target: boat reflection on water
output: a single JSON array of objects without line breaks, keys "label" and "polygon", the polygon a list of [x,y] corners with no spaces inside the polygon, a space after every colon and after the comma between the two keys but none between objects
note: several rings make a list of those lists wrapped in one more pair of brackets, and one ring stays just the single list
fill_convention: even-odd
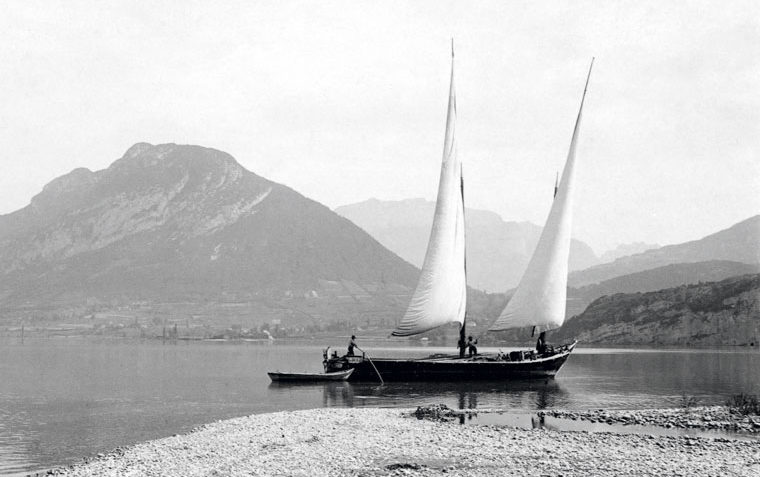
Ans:
[{"label": "boat reflection on water", "polygon": [[533,429],[540,429],[545,428],[545,419],[544,415],[534,415],[536,416],[531,416],[531,425]]},{"label": "boat reflection on water", "polygon": [[369,383],[331,382],[302,384],[271,383],[268,390],[273,393],[304,393],[304,404],[313,402],[313,393],[322,392],[322,407],[390,407],[409,408],[423,405],[444,404],[453,409],[477,411],[478,409],[512,411],[540,410],[565,406],[570,401],[568,392],[554,379],[545,380],[511,381],[498,383],[484,382],[397,382],[381,385]]}]

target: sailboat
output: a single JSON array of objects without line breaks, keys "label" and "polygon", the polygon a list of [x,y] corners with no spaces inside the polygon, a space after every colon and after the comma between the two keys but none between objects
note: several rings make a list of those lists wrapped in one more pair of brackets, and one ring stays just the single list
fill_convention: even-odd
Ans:
[{"label": "sailboat", "polygon": [[[427,358],[407,359],[371,358],[364,354],[360,356],[325,356],[323,363],[326,372],[355,369],[349,380],[413,381],[428,380],[494,380],[554,377],[571,353],[577,342],[555,347],[545,345],[545,332],[561,326],[565,318],[565,308],[571,226],[573,184],[576,150],[584,102],[593,60],[589,70],[561,181],[555,185],[555,195],[550,212],[535,251],[515,292],[489,331],[531,327],[541,333],[537,350],[511,352],[507,354],[465,356],[461,353],[456,355],[434,355]],[[392,336],[413,336],[453,322],[460,324],[460,349],[464,350],[466,322],[466,267],[464,185],[461,162],[458,158],[455,139],[456,109],[454,78],[454,54],[452,45],[452,63],[444,148],[435,213],[427,249],[418,284],[406,312],[393,332]]]}]

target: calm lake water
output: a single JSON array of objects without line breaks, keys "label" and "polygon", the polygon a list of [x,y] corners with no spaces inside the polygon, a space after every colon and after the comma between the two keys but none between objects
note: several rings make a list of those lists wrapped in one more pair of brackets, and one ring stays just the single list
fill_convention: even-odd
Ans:
[{"label": "calm lake water", "polygon": [[[39,470],[65,464],[121,446],[188,431],[202,423],[254,413],[336,406],[350,407],[375,406],[411,407],[422,404],[443,403],[455,408],[495,408],[527,412],[545,408],[583,409],[606,408],[628,409],[679,406],[683,395],[695,396],[705,405],[723,403],[729,395],[742,392],[760,395],[760,352],[755,349],[685,350],[576,349],[555,380],[536,382],[490,383],[395,383],[386,385],[337,383],[313,385],[272,385],[266,374],[266,370],[321,371],[322,343],[278,344],[201,342],[172,344],[86,339],[27,339],[23,344],[16,338],[1,338],[0,343],[0,474]],[[364,341],[360,344],[375,357],[423,356],[454,350],[434,347],[402,348]]]}]

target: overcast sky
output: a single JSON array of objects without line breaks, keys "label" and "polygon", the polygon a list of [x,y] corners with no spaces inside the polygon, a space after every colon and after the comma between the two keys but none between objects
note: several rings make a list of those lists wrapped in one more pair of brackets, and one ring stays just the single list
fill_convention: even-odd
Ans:
[{"label": "overcast sky", "polygon": [[249,170],[289,186],[331,207],[368,199],[435,198],[443,143],[450,61],[449,41],[455,37],[459,153],[464,163],[468,206],[496,211],[505,219],[543,223],[549,208],[555,173],[564,163],[590,57],[597,56],[588,94],[578,151],[575,235],[600,253],[616,244],[640,241],[667,244],[699,238],[760,212],[760,2],[752,1],[578,1],[558,2],[514,1],[346,2],[223,1],[103,2],[3,1],[0,5],[0,215],[24,207],[48,181],[77,167],[104,169],[135,142],[197,144],[227,151]]}]

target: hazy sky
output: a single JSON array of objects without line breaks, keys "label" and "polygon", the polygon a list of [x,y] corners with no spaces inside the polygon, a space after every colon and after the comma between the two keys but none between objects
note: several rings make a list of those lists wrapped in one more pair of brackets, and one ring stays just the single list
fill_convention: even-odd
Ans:
[{"label": "hazy sky", "polygon": [[600,253],[618,243],[642,241],[664,244],[696,239],[760,212],[760,1],[565,1],[294,2],[218,1],[41,2],[7,1],[0,2],[0,215],[22,208],[48,181],[77,167],[105,168],[135,142],[199,144],[228,152],[247,168],[332,207],[375,197],[383,199],[435,198],[443,143],[450,61],[449,37],[455,37],[459,153],[464,162],[468,206],[496,211],[507,220],[528,220],[542,225],[549,208],[555,172],[563,166],[590,57],[597,56],[589,90],[578,152],[575,234]]}]

